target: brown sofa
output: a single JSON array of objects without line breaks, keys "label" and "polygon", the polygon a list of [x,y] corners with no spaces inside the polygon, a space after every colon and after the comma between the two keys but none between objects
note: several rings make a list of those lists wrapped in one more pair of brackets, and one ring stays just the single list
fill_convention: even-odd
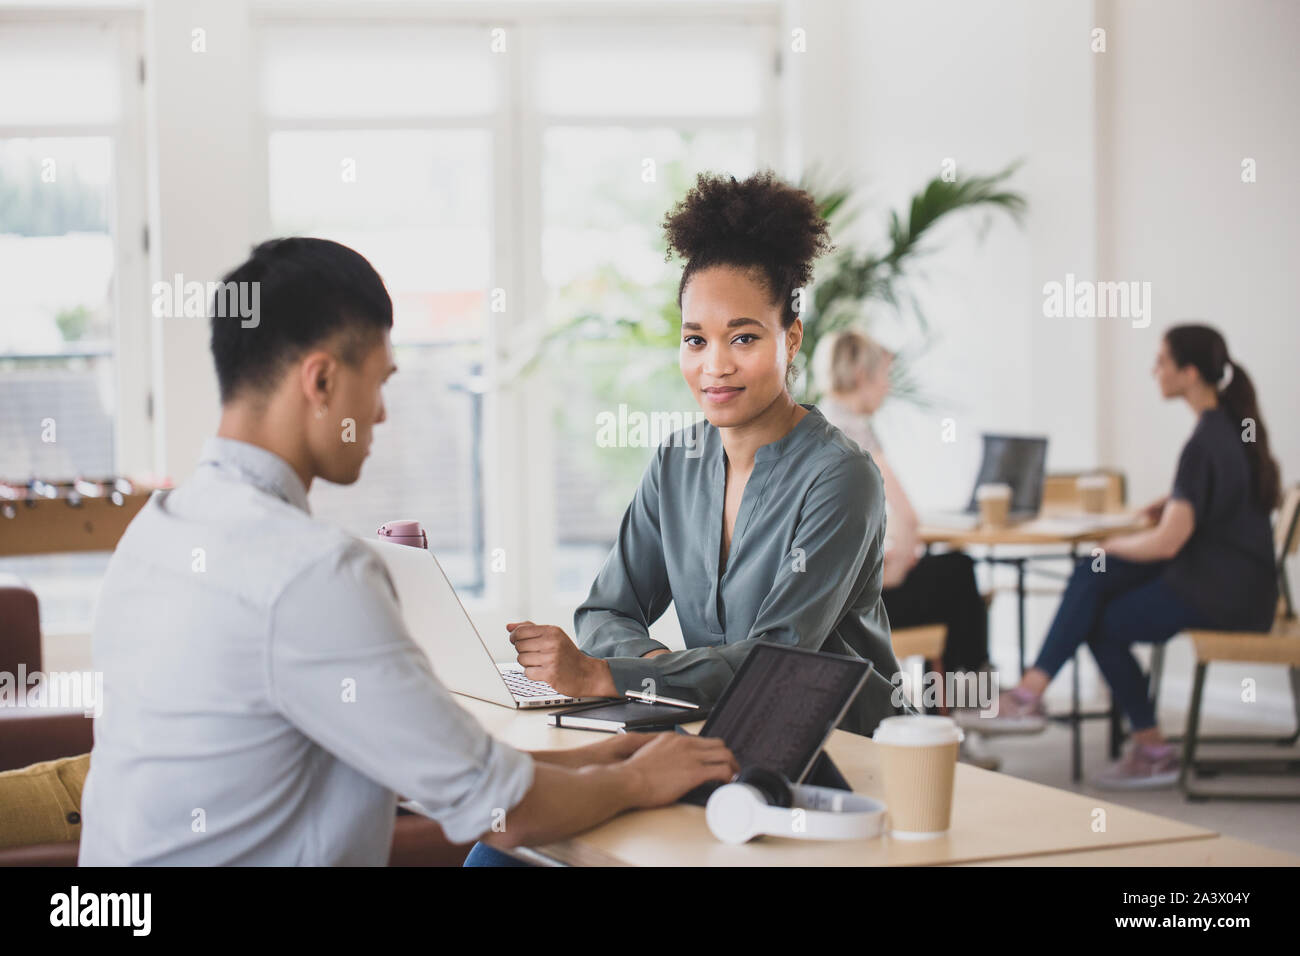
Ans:
[{"label": "brown sofa", "polygon": [[[93,742],[93,721],[78,711],[0,707],[0,771],[15,769],[35,763],[90,752]],[[38,604],[35,594],[14,576],[0,575],[0,670],[15,674],[22,663],[29,673],[43,668]],[[467,854],[470,846],[449,843],[437,823],[419,815],[398,812],[389,859],[389,866],[460,866]],[[73,841],[0,849],[0,866],[76,866],[79,845]]]}]

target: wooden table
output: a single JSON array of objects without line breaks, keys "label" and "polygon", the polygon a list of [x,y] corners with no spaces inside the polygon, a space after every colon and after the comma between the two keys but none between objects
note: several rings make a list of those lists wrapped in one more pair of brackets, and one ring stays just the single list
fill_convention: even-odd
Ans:
[{"label": "wooden table", "polygon": [[[769,837],[737,848],[719,843],[707,829],[703,808],[681,805],[627,813],[578,836],[526,852],[528,858],[571,865],[766,866],[834,866],[927,865],[982,862],[1077,854],[1082,865],[1095,853],[1189,841],[1208,845],[1217,836],[1214,831],[959,763],[956,769],[953,826],[948,836],[924,842],[894,841],[887,837],[867,841],[819,842]],[[549,727],[546,711],[518,711],[460,696],[460,703],[496,737],[523,749],[563,749],[601,739],[592,732]],[[857,735],[835,730],[827,748],[856,791],[883,800],[883,785],[875,742]],[[687,726],[698,732],[699,723]]]},{"label": "wooden table", "polygon": [[[1045,512],[1036,518],[999,528],[959,528],[934,525],[921,525],[918,533],[921,541],[927,548],[938,543],[958,550],[980,545],[990,549],[1009,546],[1048,546],[1069,547],[1069,557],[1074,557],[1080,545],[1143,529],[1148,526],[1140,515],[1121,511],[1090,516],[1082,513],[1056,510]],[[1019,625],[1019,667],[1022,673],[1025,667],[1025,566],[1036,555],[994,556],[988,560],[1014,565],[1017,570],[1018,619]],[[1096,519],[1095,525],[1089,522],[1090,517]]]},{"label": "wooden table", "polygon": [[[922,525],[918,535],[927,548],[938,543],[957,550],[977,546],[989,549],[985,561],[1014,566],[1017,576],[1018,668],[1023,675],[1026,662],[1026,566],[1029,561],[1044,556],[1032,554],[994,555],[992,550],[999,547],[1066,547],[1070,552],[1063,557],[1074,558],[1081,545],[1144,529],[1148,525],[1140,514],[1117,510],[1091,515],[1079,511],[1060,508],[1046,508],[1039,517],[1000,528],[962,528]],[[1072,780],[1079,781],[1082,777],[1082,745],[1081,722],[1086,719],[1107,718],[1111,723],[1111,758],[1115,759],[1120,744],[1118,719],[1113,711],[1084,713],[1080,709],[1080,692],[1077,662],[1072,669],[1072,706],[1069,713],[1058,718],[1070,725],[1072,734]]]},{"label": "wooden table", "polygon": [[1000,866],[1158,866],[1193,867],[1220,866],[1300,866],[1300,857],[1263,846],[1223,836],[1166,842],[1157,844],[1059,854],[1049,854],[971,863],[956,864],[963,866],[983,865]]}]

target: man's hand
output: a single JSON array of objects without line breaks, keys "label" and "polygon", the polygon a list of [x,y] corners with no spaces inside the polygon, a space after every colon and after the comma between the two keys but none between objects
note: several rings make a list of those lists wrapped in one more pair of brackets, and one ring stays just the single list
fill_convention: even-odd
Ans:
[{"label": "man's hand", "polygon": [[574,697],[618,697],[608,665],[605,661],[582,653],[564,631],[558,627],[537,625],[530,621],[506,624],[520,664],[529,679],[545,682],[563,694]]},{"label": "man's hand", "polygon": [[623,766],[634,773],[633,792],[634,805],[638,808],[656,807],[673,802],[698,785],[711,780],[727,783],[739,772],[739,766],[734,756],[720,738],[709,738],[673,733],[641,734],[651,739],[627,759]]},{"label": "man's hand", "polygon": [[652,734],[634,732],[610,734],[607,739],[580,747],[575,750],[582,755],[581,765],[617,763],[628,758],[650,742]]},{"label": "man's hand", "polygon": [[650,741],[651,734],[633,732],[609,735],[598,742],[564,750],[530,751],[535,760],[576,770],[586,766],[616,764],[626,759]]}]

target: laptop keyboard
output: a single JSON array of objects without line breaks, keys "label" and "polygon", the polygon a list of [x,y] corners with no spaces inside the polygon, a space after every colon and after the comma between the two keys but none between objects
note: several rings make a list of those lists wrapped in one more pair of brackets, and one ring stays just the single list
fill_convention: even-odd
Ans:
[{"label": "laptop keyboard", "polygon": [[509,689],[514,695],[527,698],[546,697],[558,697],[567,696],[561,694],[548,684],[527,678],[521,671],[503,670],[502,675]]}]

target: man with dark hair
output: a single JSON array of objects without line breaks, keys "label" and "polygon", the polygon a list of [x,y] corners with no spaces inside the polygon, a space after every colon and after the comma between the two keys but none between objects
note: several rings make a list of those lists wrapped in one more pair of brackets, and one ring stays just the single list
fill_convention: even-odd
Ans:
[{"label": "man with dark hair", "polygon": [[93,629],[94,666],[104,674],[103,704],[83,798],[81,864],[383,864],[388,856],[398,793],[417,803],[441,824],[449,840],[513,846],[556,840],[594,825],[627,808],[667,804],[706,779],[729,780],[737,765],[721,741],[673,735],[621,735],[577,750],[524,753],[492,739],[441,685],[404,627],[391,581],[380,558],[365,543],[310,517],[307,494],[315,477],[346,485],[358,479],[376,425],[386,420],[381,385],[396,369],[390,337],[393,307],[380,278],[362,255],[326,240],[296,238],[265,242],[224,281],[257,284],[258,314],[246,322],[214,308],[211,343],[222,396],[221,422],[192,477],[172,491],[156,493],[124,534],[107,571]]}]

